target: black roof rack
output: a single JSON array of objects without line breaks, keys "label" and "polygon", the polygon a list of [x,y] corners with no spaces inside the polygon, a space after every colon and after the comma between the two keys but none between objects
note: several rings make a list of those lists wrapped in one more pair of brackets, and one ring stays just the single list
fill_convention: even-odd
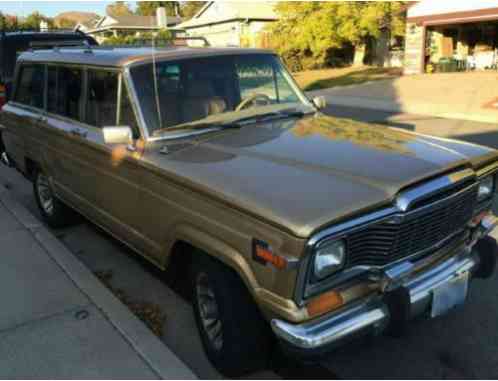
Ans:
[{"label": "black roof rack", "polygon": [[44,29],[43,30],[37,29],[21,29],[23,28],[18,29],[6,30],[3,27],[1,31],[2,36],[8,33],[11,34],[20,34],[27,33],[25,34],[34,33],[58,33],[65,34],[63,33],[72,34],[76,34],[85,36],[85,33],[80,30],[75,30],[70,28],[66,28]]},{"label": "black roof rack", "polygon": [[209,47],[210,45],[208,41],[205,37],[201,36],[188,36],[184,37],[175,37],[173,38],[173,42],[176,41],[186,41],[190,40],[195,41],[201,41],[204,43],[204,47]]},{"label": "black roof rack", "polygon": [[32,41],[29,45],[31,50],[37,49],[41,50],[45,48],[50,49],[57,51],[61,48],[74,47],[72,48],[79,47],[85,47],[85,52],[92,53],[92,47],[90,43],[86,40],[55,40],[57,41],[49,40],[46,41]]}]

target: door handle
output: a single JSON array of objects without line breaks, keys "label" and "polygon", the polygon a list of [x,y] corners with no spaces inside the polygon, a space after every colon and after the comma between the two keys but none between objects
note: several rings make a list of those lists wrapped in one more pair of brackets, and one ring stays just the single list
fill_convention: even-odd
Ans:
[{"label": "door handle", "polygon": [[83,137],[81,138],[86,138],[88,133],[87,131],[76,128],[70,131],[70,133],[76,136]]}]

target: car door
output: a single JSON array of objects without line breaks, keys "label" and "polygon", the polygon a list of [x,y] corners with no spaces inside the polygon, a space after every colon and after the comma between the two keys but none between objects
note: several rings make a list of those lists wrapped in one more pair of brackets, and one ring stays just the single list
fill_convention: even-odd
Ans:
[{"label": "car door", "polygon": [[124,144],[106,144],[103,137],[103,128],[122,125],[131,127],[137,140],[140,136],[135,116],[120,71],[111,69],[88,69],[86,90],[87,96],[85,111],[85,123],[89,132],[88,137],[88,148],[89,162],[95,173],[95,188],[96,192],[95,211],[98,223],[136,249],[145,253],[147,246],[144,241],[145,237],[141,234],[137,216],[140,209],[139,200],[139,195],[142,173],[139,151]]},{"label": "car door", "polygon": [[85,92],[84,83],[84,68],[76,66],[54,65],[47,65],[47,113],[43,124],[50,136],[52,143],[49,150],[46,154],[49,159],[52,176],[52,181],[56,192],[61,198],[77,208],[85,210],[91,207],[96,202],[95,177],[94,170],[91,165],[87,145],[91,132],[83,122]]}]

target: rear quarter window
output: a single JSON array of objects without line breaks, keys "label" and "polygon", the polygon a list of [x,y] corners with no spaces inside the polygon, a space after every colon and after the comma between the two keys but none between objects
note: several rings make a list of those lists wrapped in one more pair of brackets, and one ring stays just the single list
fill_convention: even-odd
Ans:
[{"label": "rear quarter window", "polygon": [[43,65],[23,65],[20,70],[16,93],[15,97],[15,101],[28,106],[39,108],[44,108],[44,94],[45,70]]}]

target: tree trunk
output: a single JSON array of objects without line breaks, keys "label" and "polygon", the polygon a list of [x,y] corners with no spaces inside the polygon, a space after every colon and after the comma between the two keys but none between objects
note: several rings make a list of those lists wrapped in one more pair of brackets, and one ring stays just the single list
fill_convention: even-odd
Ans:
[{"label": "tree trunk", "polygon": [[363,66],[364,64],[365,55],[366,51],[366,44],[363,43],[355,45],[355,49],[354,56],[353,66],[357,67],[359,66]]}]

